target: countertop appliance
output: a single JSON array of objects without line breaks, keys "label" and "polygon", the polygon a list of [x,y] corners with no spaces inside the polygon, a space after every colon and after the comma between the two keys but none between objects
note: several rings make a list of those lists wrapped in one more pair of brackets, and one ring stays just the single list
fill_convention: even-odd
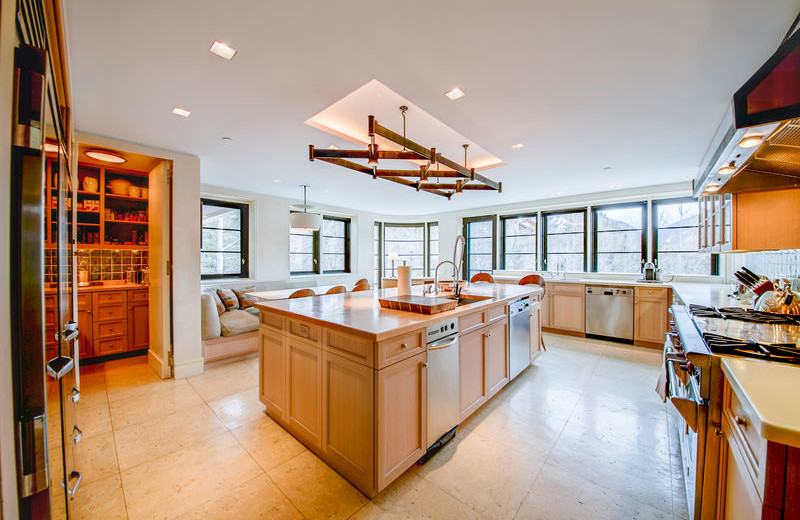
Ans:
[{"label": "countertop appliance", "polygon": [[435,324],[427,328],[427,443],[428,448],[426,454],[419,460],[420,465],[425,462],[454,437],[460,418],[459,395],[459,363],[458,318],[453,318]]},{"label": "countertop appliance", "polygon": [[632,288],[593,286],[586,286],[585,305],[586,334],[633,341],[633,312],[634,306]]},{"label": "countertop appliance", "polygon": [[530,364],[531,354],[531,345],[530,302],[530,297],[525,297],[514,300],[508,304],[509,324],[509,354],[510,376],[512,380],[524,370]]}]

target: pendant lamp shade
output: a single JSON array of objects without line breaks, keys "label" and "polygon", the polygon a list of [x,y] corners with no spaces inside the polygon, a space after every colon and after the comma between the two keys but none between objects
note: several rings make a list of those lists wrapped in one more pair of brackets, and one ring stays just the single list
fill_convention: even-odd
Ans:
[{"label": "pendant lamp shade", "polygon": [[291,229],[311,230],[315,231],[319,230],[322,224],[322,215],[320,214],[307,212],[308,207],[306,195],[308,185],[301,185],[304,191],[303,208],[303,212],[290,212],[290,225]]}]

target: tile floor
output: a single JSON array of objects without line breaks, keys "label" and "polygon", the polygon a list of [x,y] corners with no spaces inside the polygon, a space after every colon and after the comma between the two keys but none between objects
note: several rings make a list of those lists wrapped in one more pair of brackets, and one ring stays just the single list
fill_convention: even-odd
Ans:
[{"label": "tile floor", "polygon": [[461,427],[456,439],[424,466],[413,468],[371,502],[267,417],[258,399],[258,359],[251,359],[211,368],[201,375],[184,380],[159,381],[141,357],[83,369],[79,423],[85,432],[77,454],[84,477],[75,505],[78,519],[349,519],[671,519],[688,519],[673,420],[653,390],[660,363],[660,352],[618,344],[548,334],[545,339],[549,349],[538,361]]}]

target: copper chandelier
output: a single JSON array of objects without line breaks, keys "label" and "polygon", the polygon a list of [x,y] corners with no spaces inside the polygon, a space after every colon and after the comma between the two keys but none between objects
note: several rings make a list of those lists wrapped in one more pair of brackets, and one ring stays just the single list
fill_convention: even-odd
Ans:
[{"label": "copper chandelier", "polygon": [[[492,190],[502,193],[502,182],[495,182],[475,172],[475,168],[468,168],[466,164],[467,144],[462,145],[465,150],[465,163],[462,165],[441,155],[435,148],[427,148],[379,124],[373,115],[368,115],[368,133],[370,141],[366,150],[352,150],[318,149],[309,144],[309,161],[317,159],[370,175],[375,179],[381,178],[416,189],[445,197],[449,199],[456,193],[461,193],[466,190]],[[417,170],[393,169],[380,168],[379,160],[427,161]],[[403,147],[403,151],[380,150],[375,141],[375,134]],[[354,162],[350,159],[367,159],[367,166]],[[405,133],[405,113],[409,108],[401,106]],[[454,182],[440,182],[439,178],[454,179]],[[448,170],[439,170],[439,164]],[[429,182],[434,178],[438,182]]]}]

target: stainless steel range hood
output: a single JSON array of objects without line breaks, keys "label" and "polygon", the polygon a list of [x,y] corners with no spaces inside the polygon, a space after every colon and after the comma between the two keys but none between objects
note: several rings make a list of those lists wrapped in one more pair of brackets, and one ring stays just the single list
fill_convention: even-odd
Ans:
[{"label": "stainless steel range hood", "polygon": [[[694,196],[715,192],[731,193],[800,187],[800,30],[793,33],[750,79],[735,93],[730,107],[717,130],[699,168],[694,183]],[[759,136],[763,141],[760,145],[749,147],[741,145],[743,137]],[[719,190],[712,190],[707,187],[717,184]]]}]

